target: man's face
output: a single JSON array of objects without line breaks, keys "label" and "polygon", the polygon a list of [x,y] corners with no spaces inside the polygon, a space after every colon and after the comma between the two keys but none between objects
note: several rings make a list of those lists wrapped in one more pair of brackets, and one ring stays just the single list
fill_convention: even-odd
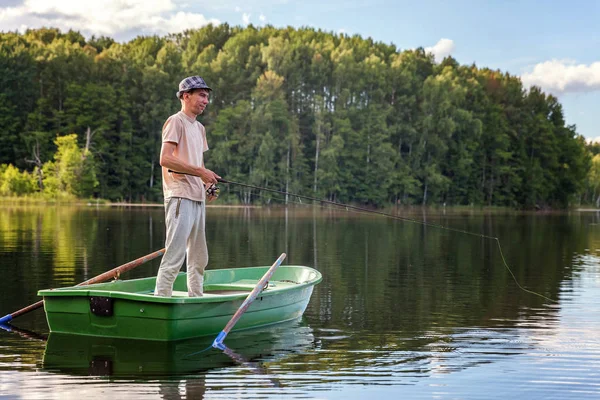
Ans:
[{"label": "man's face", "polygon": [[209,91],[205,90],[194,90],[196,91],[185,93],[184,96],[184,101],[190,111],[196,115],[201,115],[209,102]]}]

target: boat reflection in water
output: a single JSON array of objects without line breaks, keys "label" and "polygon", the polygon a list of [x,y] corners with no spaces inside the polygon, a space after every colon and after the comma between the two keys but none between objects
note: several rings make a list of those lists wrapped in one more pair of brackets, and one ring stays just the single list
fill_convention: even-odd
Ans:
[{"label": "boat reflection in water", "polygon": [[261,362],[279,360],[292,355],[302,353],[314,347],[315,339],[311,328],[298,319],[297,320],[266,327],[232,333],[227,338],[226,344],[228,348],[224,351],[212,348],[213,336],[172,342],[166,342],[96,337],[55,333],[49,335],[43,359],[43,368],[48,371],[79,375],[112,376],[134,376],[173,375],[205,372],[211,369],[241,364],[250,367],[257,367],[261,364],[254,360]]}]

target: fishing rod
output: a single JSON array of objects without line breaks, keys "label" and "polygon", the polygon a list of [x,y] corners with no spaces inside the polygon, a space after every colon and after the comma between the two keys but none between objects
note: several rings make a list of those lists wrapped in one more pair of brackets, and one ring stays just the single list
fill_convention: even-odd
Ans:
[{"label": "fishing rod", "polygon": [[[217,182],[263,191],[309,200],[323,204],[326,204],[347,209],[355,210],[361,212],[375,214],[398,220],[450,231],[487,239],[494,240],[498,247],[503,264],[510,274],[518,288],[526,292],[540,297],[546,300],[554,303],[558,303],[558,301],[526,288],[521,285],[506,261],[502,249],[499,238],[492,236],[449,227],[443,225],[426,222],[404,217],[381,211],[367,209],[367,208],[346,204],[328,200],[319,199],[314,197],[292,193],[280,190],[272,189],[228,180],[218,177]],[[214,183],[207,190],[208,195],[218,196],[219,190]],[[185,175],[198,176],[193,174],[181,173],[169,169],[168,171],[172,173]]]}]

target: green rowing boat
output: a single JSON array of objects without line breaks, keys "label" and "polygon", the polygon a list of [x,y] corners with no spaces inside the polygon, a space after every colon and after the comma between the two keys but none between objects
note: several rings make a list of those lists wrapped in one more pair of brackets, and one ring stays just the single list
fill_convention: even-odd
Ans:
[{"label": "green rowing boat", "polygon": [[[153,295],[156,278],[152,277],[54,289],[41,290],[37,293],[44,298],[44,307],[50,331],[70,334],[117,338],[166,341],[178,340],[219,334],[261,278],[270,267],[257,267],[211,270],[205,271],[204,297],[187,297],[186,274],[181,272],[174,283],[173,297],[158,297]],[[278,323],[299,318],[304,313],[315,285],[322,280],[321,274],[313,268],[302,266],[281,266],[275,272],[268,283],[236,325],[235,331]]]}]

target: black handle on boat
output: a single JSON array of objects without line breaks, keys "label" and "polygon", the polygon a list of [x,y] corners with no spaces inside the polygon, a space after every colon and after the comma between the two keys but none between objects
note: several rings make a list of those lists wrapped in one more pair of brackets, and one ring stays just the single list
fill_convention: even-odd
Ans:
[{"label": "black handle on boat", "polygon": [[[163,255],[165,251],[165,248],[162,249],[129,262],[118,267],[116,267],[95,277],[78,284],[75,286],[80,286],[103,282],[113,278],[118,278],[123,273],[135,268],[144,263]],[[13,319],[43,306],[44,302],[41,299],[40,301],[0,318],[0,325],[6,324]]]}]

